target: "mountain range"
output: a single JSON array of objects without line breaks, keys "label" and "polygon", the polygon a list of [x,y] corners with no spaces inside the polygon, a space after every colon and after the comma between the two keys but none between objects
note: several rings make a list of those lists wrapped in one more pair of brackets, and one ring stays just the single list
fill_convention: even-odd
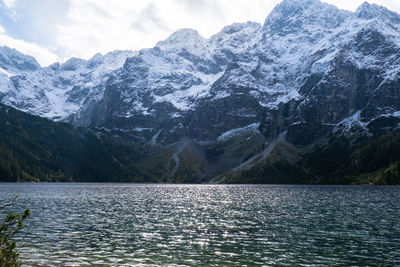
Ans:
[{"label": "mountain range", "polygon": [[[105,147],[124,147],[120,156],[118,150],[110,150],[104,155],[121,164],[109,180],[131,181],[269,183],[392,183],[399,178],[400,157],[394,148],[398,147],[400,118],[400,15],[383,7],[365,2],[354,12],[342,10],[318,0],[283,0],[268,16],[263,25],[254,22],[232,24],[206,40],[193,29],[181,29],[152,48],[135,51],[114,51],[105,55],[97,54],[89,60],[72,58],[64,63],[55,63],[47,67],[41,67],[34,58],[7,47],[0,47],[0,103],[32,115],[52,120],[57,127],[66,123],[73,125],[73,131],[84,131],[100,138]],[[71,175],[73,180],[83,180],[79,174]],[[52,177],[57,181],[56,169],[51,169]]]}]

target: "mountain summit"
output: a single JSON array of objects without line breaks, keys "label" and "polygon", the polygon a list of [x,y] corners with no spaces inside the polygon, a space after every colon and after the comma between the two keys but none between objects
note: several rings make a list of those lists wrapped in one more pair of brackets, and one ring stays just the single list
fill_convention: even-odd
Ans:
[{"label": "mountain summit", "polygon": [[395,12],[391,11],[386,8],[385,7],[374,4],[369,4],[368,2],[364,2],[356,11],[355,13],[357,17],[364,19],[374,19],[387,20],[393,23],[400,23],[400,15]]},{"label": "mountain summit", "polygon": [[31,71],[36,70],[40,68],[40,66],[36,59],[30,56],[21,53],[15,49],[7,47],[8,46],[2,46],[4,47],[0,47],[0,67],[4,70],[10,71],[10,73],[14,71],[18,72],[19,71]]},{"label": "mountain summit", "polygon": [[329,29],[334,28],[340,25],[353,14],[347,11],[341,10],[332,5],[327,4],[317,0],[296,0],[292,1],[288,0],[284,0],[274,8],[267,18],[264,24],[264,27],[268,33],[281,35],[295,32],[299,30],[306,30],[311,31],[315,29]]}]

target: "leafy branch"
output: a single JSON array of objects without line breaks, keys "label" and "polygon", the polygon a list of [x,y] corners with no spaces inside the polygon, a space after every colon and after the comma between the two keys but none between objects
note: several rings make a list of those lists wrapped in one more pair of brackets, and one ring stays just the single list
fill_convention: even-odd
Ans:
[{"label": "leafy branch", "polygon": [[[0,226],[0,267],[20,266],[20,263],[18,261],[18,254],[16,250],[16,245],[15,241],[9,240],[24,227],[23,222],[25,219],[30,217],[30,210],[26,209],[22,214],[11,213],[7,215],[3,222]],[[0,211],[15,204],[18,197],[16,194],[13,199],[9,202],[1,206],[0,207]]]}]

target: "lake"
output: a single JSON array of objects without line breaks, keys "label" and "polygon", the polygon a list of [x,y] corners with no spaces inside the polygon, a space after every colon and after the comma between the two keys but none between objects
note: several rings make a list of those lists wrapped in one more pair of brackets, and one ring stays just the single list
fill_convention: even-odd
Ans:
[{"label": "lake", "polygon": [[124,184],[24,184],[1,183],[0,188],[0,200],[11,199],[15,192],[21,195],[15,207],[20,211],[29,207],[33,216],[25,222],[26,228],[17,238],[23,264],[37,266],[80,266],[107,265],[118,266],[141,265],[148,266],[169,265],[192,266],[205,265],[209,266],[270,265],[290,266],[297,265],[400,265],[400,187],[368,186],[237,185],[146,185]]}]

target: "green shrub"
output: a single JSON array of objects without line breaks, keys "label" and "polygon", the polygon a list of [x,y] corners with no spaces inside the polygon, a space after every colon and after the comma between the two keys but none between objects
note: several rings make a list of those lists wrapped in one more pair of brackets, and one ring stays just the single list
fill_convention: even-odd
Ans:
[{"label": "green shrub", "polygon": [[[0,267],[5,267],[20,266],[20,263],[18,261],[18,253],[16,249],[16,242],[11,240],[13,236],[23,228],[23,222],[26,218],[30,217],[30,212],[28,208],[21,214],[15,214],[11,213],[7,215],[3,222],[0,225]],[[0,207],[0,211],[8,207],[13,205],[18,197],[16,194],[14,198],[11,202]]]}]

